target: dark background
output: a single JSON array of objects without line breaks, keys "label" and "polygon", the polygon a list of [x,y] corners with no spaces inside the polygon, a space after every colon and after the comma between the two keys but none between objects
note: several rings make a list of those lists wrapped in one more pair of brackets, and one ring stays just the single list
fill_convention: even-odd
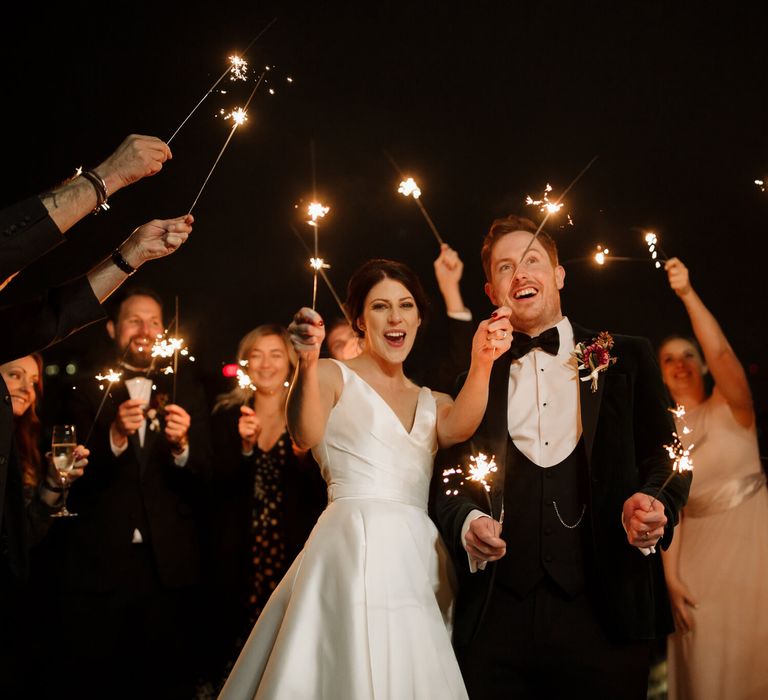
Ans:
[{"label": "dark background", "polygon": [[[525,194],[539,196],[550,182],[554,198],[595,154],[599,158],[565,200],[576,226],[564,226],[564,213],[548,226],[560,245],[562,260],[589,257],[599,242],[618,255],[648,258],[640,229],[654,229],[666,254],[679,256],[689,266],[695,287],[718,319],[748,370],[762,426],[768,394],[763,255],[768,198],[752,181],[768,178],[765,10],[732,4],[712,10],[706,3],[542,2],[490,3],[317,3],[312,7],[288,3],[69,3],[49,8],[30,3],[5,10],[1,30],[5,124],[3,201],[9,202],[46,189],[69,176],[77,165],[98,165],[130,132],[168,137],[227,66],[227,56],[242,49],[275,16],[277,21],[247,55],[253,67],[269,63],[274,97],[260,89],[195,209],[195,231],[179,254],[144,267],[131,281],[160,290],[170,306],[179,295],[183,334],[209,380],[234,356],[238,339],[250,328],[267,321],[288,322],[294,310],[312,301],[307,256],[289,229],[293,223],[311,245],[311,231],[293,207],[312,196],[311,141],[315,140],[317,197],[332,207],[320,230],[320,253],[332,266],[329,275],[342,295],[349,273],[369,256],[405,260],[421,274],[439,317],[442,311],[431,265],[438,248],[415,204],[397,194],[398,175],[384,156],[384,149],[421,184],[424,203],[443,236],[466,261],[463,294],[478,319],[488,312],[479,260],[480,241],[492,218],[515,212],[541,216],[524,204]],[[88,269],[143,221],[185,214],[230,130],[215,112],[244,104],[252,83],[222,83],[229,93],[211,95],[171,144],[174,157],[157,176],[115,194],[109,213],[89,218],[73,229],[67,242],[27,272],[23,285],[49,284]],[[652,263],[615,263],[602,268],[583,260],[568,264],[563,312],[586,326],[647,336],[653,341],[689,327],[683,308]],[[47,362],[87,366],[104,362],[104,332],[99,324],[45,353]],[[331,295],[320,285],[318,309],[328,317],[338,314]],[[435,343],[421,343],[422,360],[434,352]]]}]

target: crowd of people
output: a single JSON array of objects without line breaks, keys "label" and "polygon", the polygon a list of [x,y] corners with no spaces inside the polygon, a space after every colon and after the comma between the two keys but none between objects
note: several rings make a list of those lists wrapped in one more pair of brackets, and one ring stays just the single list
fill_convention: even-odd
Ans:
[{"label": "crowd of people", "polygon": [[[665,263],[671,289],[685,305],[695,337],[668,337],[654,353],[647,339],[583,328],[563,314],[559,297],[566,280],[554,240],[531,221],[514,215],[493,221],[480,252],[492,314],[476,323],[461,296],[463,261],[444,244],[434,266],[450,342],[431,358],[424,387],[410,379],[403,366],[427,317],[428,301],[418,277],[405,264],[381,258],[364,262],[349,280],[345,319],[325,319],[302,307],[287,327],[267,321],[244,334],[236,358],[248,380],[210,401],[192,373],[165,374],[149,349],[166,326],[161,298],[148,287],[122,285],[142,264],[177,251],[192,232],[192,216],[147,222],[76,281],[20,299],[12,293],[27,266],[60,242],[63,234],[121,188],[159,172],[172,153],[158,138],[131,135],[98,167],[0,212],[0,315],[11,332],[0,350],[0,545],[0,693],[3,697],[314,698],[550,698],[581,695],[598,698],[645,698],[654,650],[668,636],[669,698],[760,698],[768,689],[761,649],[768,648],[768,497],[747,376],[716,320],[693,289],[687,269],[677,258]],[[72,425],[77,439],[66,467],[41,439],[52,430],[37,418],[43,391],[42,350],[85,325],[103,318],[113,349],[103,363],[122,372],[119,381],[81,385],[69,395],[55,421]],[[694,454],[696,473],[674,473],[667,451],[676,434]],[[495,470],[479,476],[469,468],[481,453],[495,458]]]}]

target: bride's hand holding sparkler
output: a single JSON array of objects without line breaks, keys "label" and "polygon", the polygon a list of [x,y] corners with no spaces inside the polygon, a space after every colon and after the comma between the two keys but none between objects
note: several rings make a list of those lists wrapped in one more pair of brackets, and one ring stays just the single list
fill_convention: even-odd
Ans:
[{"label": "bride's hand holding sparkler", "polygon": [[492,313],[490,319],[484,320],[479,324],[472,343],[472,362],[478,361],[489,366],[499,357],[509,349],[512,341],[512,328],[509,318],[512,309],[506,306],[501,306]]},{"label": "bride's hand holding sparkler", "polygon": [[663,503],[643,493],[637,492],[624,502],[622,520],[629,544],[639,548],[649,548],[655,546],[663,535],[667,521]]},{"label": "bride's hand holding sparkler", "polygon": [[323,320],[319,313],[307,307],[302,307],[295,315],[287,329],[292,343],[302,363],[315,362],[319,359],[321,345],[325,337],[325,330]]},{"label": "bride's hand holding sparkler", "polygon": [[120,251],[124,258],[132,267],[137,268],[146,262],[169,255],[178,249],[187,239],[192,230],[194,219],[192,215],[188,214],[183,216],[164,220],[155,219],[135,229],[131,235],[120,247]]},{"label": "bride's hand holding sparkler", "polygon": [[106,160],[93,170],[105,183],[108,195],[145,177],[153,175],[160,171],[164,162],[172,157],[170,149],[165,142],[156,137],[133,134],[128,136]]}]

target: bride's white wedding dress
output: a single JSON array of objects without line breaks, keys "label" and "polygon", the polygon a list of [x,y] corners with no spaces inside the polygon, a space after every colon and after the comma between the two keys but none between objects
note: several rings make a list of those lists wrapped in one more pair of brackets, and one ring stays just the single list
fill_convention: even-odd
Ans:
[{"label": "bride's white wedding dress", "polygon": [[323,441],[313,451],[329,487],[329,506],[320,517],[305,546],[280,583],[257,622],[219,698],[227,700],[264,699],[289,700],[352,700],[467,699],[467,695],[451,645],[449,625],[452,600],[449,557],[426,510],[436,444],[436,403],[429,388],[420,390],[413,427],[409,433],[388,405],[368,383],[339,362],[344,382],[342,395],[331,413]]}]

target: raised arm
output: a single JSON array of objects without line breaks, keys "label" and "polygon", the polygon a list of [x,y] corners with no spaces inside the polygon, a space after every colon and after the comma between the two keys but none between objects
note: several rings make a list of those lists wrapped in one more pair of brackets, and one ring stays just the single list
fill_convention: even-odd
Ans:
[{"label": "raised arm", "polygon": [[691,285],[687,267],[677,258],[671,258],[666,263],[665,268],[668,274],[670,286],[681,299],[689,316],[694,334],[702,349],[707,367],[712,374],[717,389],[723,396],[729,405],[737,421],[745,427],[751,426],[755,419],[752,397],[745,371],[741,363],[735,354],[716,319],[704,304]]},{"label": "raised arm", "polygon": [[153,220],[135,229],[131,235],[116,251],[119,255],[108,258],[94,267],[88,274],[88,281],[97,299],[102,302],[136,270],[148,261],[169,255],[178,249],[181,244],[186,241],[192,230],[193,216],[188,214],[174,219],[162,220]]},{"label": "raised arm", "polygon": [[342,391],[342,377],[339,369],[331,360],[319,360],[320,349],[325,336],[324,322],[315,310],[304,307],[297,312],[288,328],[290,337],[298,356],[298,363],[287,401],[287,423],[289,432],[295,444],[302,449],[308,449],[315,446],[322,440],[330,412]]},{"label": "raised arm", "polygon": [[157,137],[138,135],[129,135],[107,159],[90,171],[95,177],[80,174],[51,191],[40,195],[41,201],[61,233],[65,232],[115,192],[145,177],[153,175],[160,171],[164,162],[172,156],[169,147]]},{"label": "raised arm", "polygon": [[455,401],[443,394],[437,394],[438,409],[437,426],[438,444],[442,449],[469,439],[480,424],[487,406],[489,378],[494,361],[510,348],[512,337],[512,328],[509,320],[510,308],[501,306],[493,312],[491,319],[481,321],[472,341],[472,358],[470,368],[464,384]]}]

